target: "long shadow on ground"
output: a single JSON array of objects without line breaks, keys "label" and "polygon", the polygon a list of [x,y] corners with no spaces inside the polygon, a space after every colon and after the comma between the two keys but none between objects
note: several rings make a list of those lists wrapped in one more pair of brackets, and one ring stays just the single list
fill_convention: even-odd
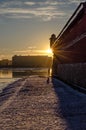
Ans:
[{"label": "long shadow on ground", "polygon": [[53,78],[52,81],[55,91],[57,98],[57,99],[59,102],[59,109],[57,105],[56,113],[60,113],[59,114],[67,123],[67,130],[86,130],[86,95],[78,92],[69,87],[69,86],[58,80]]}]

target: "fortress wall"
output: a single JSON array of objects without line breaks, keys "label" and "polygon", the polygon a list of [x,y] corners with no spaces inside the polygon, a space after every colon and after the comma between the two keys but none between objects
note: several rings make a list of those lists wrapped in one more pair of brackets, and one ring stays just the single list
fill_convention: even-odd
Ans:
[{"label": "fortress wall", "polygon": [[52,75],[57,77],[62,80],[70,84],[75,86],[78,85],[78,86],[86,88],[86,63],[78,63],[74,64],[58,64],[56,68],[53,64],[53,74]]}]

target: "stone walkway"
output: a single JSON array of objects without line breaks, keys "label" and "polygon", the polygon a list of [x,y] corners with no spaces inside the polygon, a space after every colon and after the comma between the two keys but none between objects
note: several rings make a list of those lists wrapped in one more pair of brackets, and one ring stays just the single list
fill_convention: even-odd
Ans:
[{"label": "stone walkway", "polygon": [[86,95],[78,92],[61,82],[54,79],[52,83],[47,84],[46,82],[46,78],[44,77],[34,76],[31,77],[22,79],[14,83],[9,85],[8,87],[4,89],[3,93],[0,94],[0,130],[86,130]]}]

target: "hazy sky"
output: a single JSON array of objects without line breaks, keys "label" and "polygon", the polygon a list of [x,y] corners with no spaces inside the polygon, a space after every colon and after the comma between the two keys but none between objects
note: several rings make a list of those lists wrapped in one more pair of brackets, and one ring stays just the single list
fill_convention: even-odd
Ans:
[{"label": "hazy sky", "polygon": [[0,59],[5,58],[10,58],[11,56],[16,54],[21,55],[29,55],[30,53],[33,54],[42,54],[45,52],[42,50],[45,50],[49,48],[49,39],[51,34],[54,33],[57,35],[66,23],[69,18],[72,14],[79,4],[81,2],[86,1],[84,0],[0,0]]}]

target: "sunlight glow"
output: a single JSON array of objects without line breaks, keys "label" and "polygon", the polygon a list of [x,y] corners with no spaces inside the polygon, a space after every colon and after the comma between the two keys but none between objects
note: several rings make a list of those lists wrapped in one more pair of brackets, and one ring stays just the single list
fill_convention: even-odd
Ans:
[{"label": "sunlight glow", "polygon": [[52,50],[51,49],[47,49],[46,52],[46,53],[51,54],[52,54]]},{"label": "sunlight glow", "polygon": [[47,49],[46,51],[45,49],[46,54],[49,54],[47,55],[52,57],[53,55],[53,53],[51,49]]}]

